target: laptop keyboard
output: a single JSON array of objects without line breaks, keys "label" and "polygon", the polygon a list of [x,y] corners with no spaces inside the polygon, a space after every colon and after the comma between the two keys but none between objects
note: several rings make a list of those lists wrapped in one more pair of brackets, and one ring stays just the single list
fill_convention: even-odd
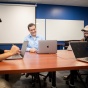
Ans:
[{"label": "laptop keyboard", "polygon": [[13,55],[13,56],[7,58],[7,59],[11,59],[22,58],[22,56],[18,54],[17,55]]},{"label": "laptop keyboard", "polygon": [[22,56],[18,54],[19,55],[15,55],[11,57],[13,58],[22,58]]},{"label": "laptop keyboard", "polygon": [[83,58],[86,60],[88,60],[88,57]]},{"label": "laptop keyboard", "polygon": [[88,61],[88,57],[83,57],[85,58],[80,58],[77,60],[81,60]]}]

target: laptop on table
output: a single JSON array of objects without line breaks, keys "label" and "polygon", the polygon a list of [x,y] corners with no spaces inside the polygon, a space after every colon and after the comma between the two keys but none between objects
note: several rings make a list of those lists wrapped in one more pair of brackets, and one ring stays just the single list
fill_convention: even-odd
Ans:
[{"label": "laptop on table", "polygon": [[46,54],[53,53],[57,53],[57,40],[39,40],[38,45],[38,49],[37,53],[44,54],[45,53]]},{"label": "laptop on table", "polygon": [[20,54],[17,54],[7,58],[6,60],[10,60],[13,59],[11,60],[16,59],[22,59],[24,56],[28,42],[29,41],[24,41],[22,45],[21,52]]},{"label": "laptop on table", "polygon": [[72,42],[70,43],[74,54],[77,59],[78,60],[86,62],[88,62],[88,42],[84,41],[80,41],[76,42]]}]

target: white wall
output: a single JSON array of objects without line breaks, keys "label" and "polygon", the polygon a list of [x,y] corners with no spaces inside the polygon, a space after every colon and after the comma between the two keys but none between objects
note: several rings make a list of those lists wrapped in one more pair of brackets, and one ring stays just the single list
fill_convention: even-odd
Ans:
[{"label": "white wall", "polygon": [[36,24],[37,34],[42,35],[45,39],[45,19],[36,19]]},{"label": "white wall", "polygon": [[66,40],[79,40],[83,38],[83,34],[81,30],[82,29],[84,28],[84,21],[82,20],[58,20],[50,19],[46,19],[46,40],[57,40],[61,41]]},{"label": "white wall", "polygon": [[[29,23],[33,22],[34,24],[35,22],[35,6],[25,5],[6,5],[8,4],[4,5],[5,4],[1,5],[0,6],[0,17],[2,20],[2,22],[0,24],[0,43],[22,43],[24,39],[25,36],[29,34],[27,27]],[[60,41],[67,40],[81,40],[79,39],[83,38],[83,34],[80,30],[84,28],[84,21],[82,20],[61,20],[57,19],[59,20],[51,19],[36,19],[36,23],[37,33],[47,38],[45,39],[48,40],[56,40]]]},{"label": "white wall", "polygon": [[29,33],[27,28],[28,24],[32,22],[35,23],[35,6],[25,5],[10,5],[0,4],[0,17],[2,20],[2,22],[0,24],[0,43],[22,43],[24,39],[24,37],[28,35],[28,33]]}]

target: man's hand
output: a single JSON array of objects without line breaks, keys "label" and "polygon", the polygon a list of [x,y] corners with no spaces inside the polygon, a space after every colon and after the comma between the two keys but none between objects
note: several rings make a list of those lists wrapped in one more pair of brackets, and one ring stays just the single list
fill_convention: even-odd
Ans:
[{"label": "man's hand", "polygon": [[35,53],[37,50],[35,48],[31,48],[30,51],[31,53]]},{"label": "man's hand", "polygon": [[19,47],[18,47],[14,45],[11,47],[10,53],[11,51],[12,55],[16,54],[20,54],[20,50]]}]

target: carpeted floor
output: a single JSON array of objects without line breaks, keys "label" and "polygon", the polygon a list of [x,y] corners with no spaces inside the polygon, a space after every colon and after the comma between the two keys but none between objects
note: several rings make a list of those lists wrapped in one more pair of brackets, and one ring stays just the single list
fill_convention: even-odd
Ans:
[{"label": "carpeted floor", "polygon": [[[14,79],[10,79],[10,84],[12,84],[12,88],[39,88],[39,86],[37,82],[34,87],[32,87],[31,80],[31,76],[30,76],[26,78],[25,75],[22,75],[21,78],[14,82],[15,78],[17,77],[14,77]],[[57,71],[56,74],[56,82],[57,88],[69,88],[69,86],[68,86],[63,78],[64,75],[68,75],[69,73],[69,71]],[[44,83],[42,75],[41,78],[41,82],[42,88],[47,88],[51,88],[51,81],[50,83],[48,78],[47,77],[46,83],[47,83],[46,87],[44,87]],[[76,80],[75,82],[76,88],[84,88],[84,87],[80,81],[81,80]],[[87,76],[84,76],[83,79],[85,82],[85,77]],[[41,73],[45,75],[48,73]]]}]

